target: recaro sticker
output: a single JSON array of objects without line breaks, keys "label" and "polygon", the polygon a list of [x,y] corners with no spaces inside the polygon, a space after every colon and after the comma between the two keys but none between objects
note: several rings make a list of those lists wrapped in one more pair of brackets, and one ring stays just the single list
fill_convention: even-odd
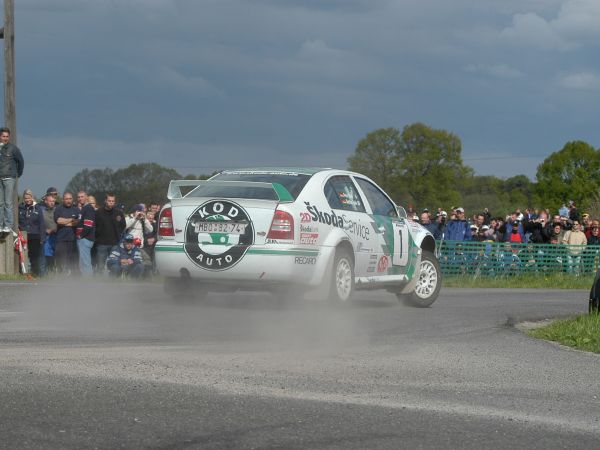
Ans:
[{"label": "recaro sticker", "polygon": [[245,254],[249,246],[253,244],[254,238],[253,226],[246,211],[239,205],[233,202],[224,200],[211,200],[199,206],[188,219],[185,232],[186,239],[184,247],[186,253],[193,262],[200,267],[207,270],[217,271],[229,269],[239,262]]}]

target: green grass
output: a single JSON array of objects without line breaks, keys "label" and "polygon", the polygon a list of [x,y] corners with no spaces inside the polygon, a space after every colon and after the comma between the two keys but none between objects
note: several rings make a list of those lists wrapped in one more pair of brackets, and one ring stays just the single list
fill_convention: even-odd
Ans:
[{"label": "green grass", "polygon": [[558,320],[544,327],[527,331],[527,334],[540,339],[554,341],[573,348],[591,352],[600,353],[600,315],[595,314],[591,315],[584,315],[573,318],[562,320]]},{"label": "green grass", "polygon": [[561,289],[591,289],[595,274],[580,276],[562,273],[553,273],[551,274],[528,274],[498,277],[450,276],[443,277],[443,287],[478,288],[538,288]]}]

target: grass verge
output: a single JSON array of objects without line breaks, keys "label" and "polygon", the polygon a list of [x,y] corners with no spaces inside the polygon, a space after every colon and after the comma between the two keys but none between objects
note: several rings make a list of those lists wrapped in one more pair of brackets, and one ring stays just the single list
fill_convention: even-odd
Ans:
[{"label": "grass verge", "polygon": [[600,353],[600,315],[595,314],[591,315],[584,315],[569,319],[553,321],[550,325],[535,329],[526,331],[528,335],[538,338],[557,342],[570,347],[591,352]]},{"label": "grass verge", "polygon": [[553,273],[551,274],[527,274],[507,276],[493,277],[455,276],[447,276],[443,278],[443,287],[478,288],[540,288],[563,289],[591,289],[595,274],[592,274],[580,276],[562,273]]}]

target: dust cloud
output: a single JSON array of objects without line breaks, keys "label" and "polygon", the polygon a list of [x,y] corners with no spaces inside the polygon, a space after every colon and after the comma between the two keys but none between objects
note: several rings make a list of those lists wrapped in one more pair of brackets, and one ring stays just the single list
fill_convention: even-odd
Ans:
[{"label": "dust cloud", "polygon": [[210,293],[202,300],[188,296],[172,298],[163,293],[163,285],[149,282],[137,283],[114,281],[77,281],[41,283],[19,289],[13,304],[23,312],[10,323],[13,330],[62,342],[66,339],[70,345],[85,345],[98,341],[104,344],[112,342],[116,345],[141,343],[196,345],[203,345],[207,349],[218,346],[219,351],[283,351],[287,350],[330,353],[370,342],[366,322],[381,314],[381,306],[391,307],[394,303],[383,305],[379,302],[357,303],[337,307],[312,298],[288,298],[284,300],[268,293],[246,292],[222,293]]}]

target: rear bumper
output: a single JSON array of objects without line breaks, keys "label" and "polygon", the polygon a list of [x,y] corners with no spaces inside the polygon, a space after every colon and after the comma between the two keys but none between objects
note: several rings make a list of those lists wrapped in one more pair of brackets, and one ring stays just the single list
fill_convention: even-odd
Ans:
[{"label": "rear bumper", "polygon": [[158,242],[155,248],[155,256],[156,266],[161,275],[168,277],[181,277],[183,273],[196,280],[214,284],[239,284],[239,286],[251,286],[268,288],[273,285],[288,283],[312,286],[317,286],[321,284],[335,254],[335,247],[321,247],[310,249],[278,245],[250,246],[241,260],[231,268],[220,270],[207,270],[194,263],[185,251],[182,243],[163,240]]}]

